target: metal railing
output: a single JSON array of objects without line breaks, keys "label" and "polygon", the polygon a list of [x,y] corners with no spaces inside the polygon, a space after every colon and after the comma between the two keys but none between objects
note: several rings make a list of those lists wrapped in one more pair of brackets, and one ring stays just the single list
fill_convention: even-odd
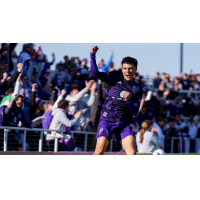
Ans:
[{"label": "metal railing", "polygon": [[[179,142],[179,152],[177,153],[190,153],[190,149],[191,139],[187,137],[172,137],[171,140],[171,153],[175,153],[174,150],[174,144],[175,140]],[[195,149],[194,153],[200,153],[200,138],[196,138],[194,139],[195,143],[195,147],[194,151]],[[183,147],[184,144],[184,149]]]},{"label": "metal railing", "polygon": [[[54,131],[60,133],[64,131],[56,130],[44,129],[34,128],[30,128],[10,127],[4,127],[0,126],[0,130],[4,130],[4,134],[3,151],[7,151],[8,143],[8,135],[10,130],[11,130],[23,131],[22,146],[23,151],[26,151],[26,135],[28,131],[32,132],[36,132],[36,131],[40,133],[40,138],[38,142],[38,151],[41,152],[43,151],[43,136],[44,132],[49,132]],[[177,141],[179,142],[179,148],[180,152],[178,153],[189,153],[190,151],[190,138],[182,137],[172,137],[171,140],[171,153],[175,153],[174,150],[174,142]],[[88,135],[95,135],[98,133],[94,132],[74,131],[69,131],[71,132],[71,136],[73,139],[75,133],[76,134],[80,134],[84,135],[83,147],[83,151],[86,152],[88,147]],[[200,150],[200,138],[196,138],[195,141],[195,153],[198,153]],[[58,143],[59,138],[55,137],[54,146],[54,152],[58,152],[58,147],[59,141]],[[111,152],[113,152],[114,137],[113,139],[113,136],[108,147],[108,151]],[[166,150],[164,145],[165,143],[163,140],[163,144],[162,149]],[[123,150],[122,146],[121,148],[120,146],[121,150]],[[183,149],[183,144],[184,146],[184,152]]]},{"label": "metal railing", "polygon": [[[23,140],[22,145],[23,151],[26,151],[26,135],[27,131],[36,132],[40,132],[40,137],[39,142],[38,140],[39,146],[38,151],[41,152],[42,152],[43,148],[43,136],[44,132],[50,132],[54,131],[60,133],[64,132],[60,130],[57,130],[44,129],[34,128],[28,128],[12,127],[0,126],[0,130],[4,129],[4,139],[3,150],[6,151],[7,151],[8,141],[8,136],[9,130],[12,130],[23,131]],[[76,134],[83,134],[85,135],[84,142],[84,151],[87,151],[87,147],[88,135],[95,135],[98,133],[92,132],[74,131],[69,131],[71,132],[71,136],[73,139],[73,135]],[[58,150],[58,139],[60,138],[55,137],[54,146],[54,152],[57,152]],[[111,147],[110,151],[112,149]]]}]

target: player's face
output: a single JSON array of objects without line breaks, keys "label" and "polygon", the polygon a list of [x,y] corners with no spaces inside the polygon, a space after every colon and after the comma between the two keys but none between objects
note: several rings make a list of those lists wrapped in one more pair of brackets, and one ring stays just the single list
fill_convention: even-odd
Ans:
[{"label": "player's face", "polygon": [[133,81],[133,79],[134,75],[137,70],[137,68],[129,64],[124,63],[122,67],[122,73],[124,77],[125,80],[129,81]]},{"label": "player's face", "polygon": [[23,102],[21,97],[19,97],[16,102],[17,107],[20,108],[21,108]]}]

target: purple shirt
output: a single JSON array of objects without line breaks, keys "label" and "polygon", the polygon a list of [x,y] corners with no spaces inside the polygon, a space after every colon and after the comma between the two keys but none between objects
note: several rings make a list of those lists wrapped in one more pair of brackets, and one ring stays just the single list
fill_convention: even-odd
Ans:
[{"label": "purple shirt", "polygon": [[50,111],[45,112],[44,116],[47,118],[43,119],[42,120],[42,128],[45,129],[49,129],[49,127],[53,118],[52,114],[52,110],[48,110]]},{"label": "purple shirt", "polygon": [[[94,76],[99,79],[108,84],[108,89],[106,95],[106,100],[103,106],[101,114],[101,119],[108,120],[112,120],[112,121],[116,119],[121,121],[124,120],[133,119],[133,116],[137,115],[140,106],[140,102],[142,97],[143,92],[141,87],[134,81],[129,81],[125,80],[122,73],[117,71],[113,71],[108,73],[100,72],[99,72],[97,67],[96,62],[95,54],[90,53],[91,59],[91,67],[93,76]],[[131,98],[127,101],[124,100],[123,93],[124,91],[128,91],[130,94]]]}]

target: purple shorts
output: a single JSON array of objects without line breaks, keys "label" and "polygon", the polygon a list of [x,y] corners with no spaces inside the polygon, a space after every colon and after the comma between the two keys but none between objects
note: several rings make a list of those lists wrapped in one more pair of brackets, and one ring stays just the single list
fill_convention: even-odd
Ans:
[{"label": "purple shorts", "polygon": [[100,120],[100,122],[98,126],[96,139],[97,139],[102,136],[105,136],[110,141],[113,135],[114,134],[118,142],[120,143],[121,140],[130,135],[134,135],[133,129],[131,125],[129,123],[122,121],[109,122],[104,120]]}]

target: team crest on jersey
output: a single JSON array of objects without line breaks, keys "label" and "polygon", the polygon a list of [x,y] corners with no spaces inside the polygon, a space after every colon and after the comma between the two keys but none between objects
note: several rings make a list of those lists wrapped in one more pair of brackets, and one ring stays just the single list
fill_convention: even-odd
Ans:
[{"label": "team crest on jersey", "polygon": [[106,117],[107,117],[107,114],[109,113],[103,112],[103,116]]},{"label": "team crest on jersey", "polygon": [[123,95],[125,91],[121,91],[120,93],[120,97],[123,98],[124,98]]},{"label": "team crest on jersey", "polygon": [[138,90],[139,89],[135,86],[133,86],[133,91],[135,94]]},{"label": "team crest on jersey", "polygon": [[100,128],[99,133],[100,135],[102,133],[103,129],[104,128]]}]

